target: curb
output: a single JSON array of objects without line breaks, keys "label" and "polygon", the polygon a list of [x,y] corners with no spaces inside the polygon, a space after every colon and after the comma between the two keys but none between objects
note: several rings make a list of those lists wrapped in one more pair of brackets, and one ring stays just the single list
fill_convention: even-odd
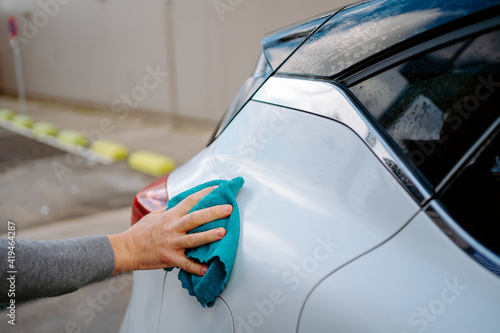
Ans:
[{"label": "curb", "polygon": [[14,116],[14,112],[8,109],[0,109],[0,119],[6,120],[10,120]]},{"label": "curb", "polygon": [[51,123],[43,121],[39,121],[41,122],[35,122],[32,127],[33,132],[37,134],[44,135],[52,136],[56,136],[58,132],[58,130],[57,126]]},{"label": "curb", "polygon": [[148,174],[152,176],[159,177],[171,172],[175,169],[176,165],[174,159],[152,152],[143,150],[141,151],[137,151],[131,154],[128,160],[128,164],[132,169]]},{"label": "curb", "polygon": [[83,146],[85,147],[88,146],[88,142],[87,137],[86,137],[81,133],[75,130],[71,129],[65,129],[63,130],[62,130],[57,133],[57,137],[61,142],[72,145]]},{"label": "curb", "polygon": [[34,122],[33,118],[27,115],[17,114],[19,115],[14,115],[10,121],[15,124],[19,126],[30,128],[31,128]]},{"label": "curb", "polygon": [[77,130],[69,129],[65,129],[59,130],[55,124],[44,121],[39,121],[35,122],[31,116],[16,114],[11,110],[7,109],[0,109],[0,126],[8,130],[67,152],[73,154],[78,155],[92,161],[108,165],[120,160],[124,160],[128,158],[128,163],[129,167],[135,170],[151,176],[158,177],[162,176],[174,170],[176,166],[176,162],[173,158],[153,152],[144,150],[137,151],[129,154],[129,150],[126,145],[106,140],[102,140],[89,143],[87,137]]},{"label": "curb", "polygon": [[122,160],[127,158],[128,154],[128,148],[124,145],[109,141],[104,140],[100,140],[93,143],[91,148],[94,153],[106,156],[114,160]]}]

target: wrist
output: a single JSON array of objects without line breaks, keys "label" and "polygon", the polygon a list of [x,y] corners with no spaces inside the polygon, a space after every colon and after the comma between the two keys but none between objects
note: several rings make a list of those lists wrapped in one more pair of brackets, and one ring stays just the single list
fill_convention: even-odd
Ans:
[{"label": "wrist", "polygon": [[130,253],[126,239],[125,235],[122,233],[120,234],[115,234],[107,236],[112,246],[115,258],[115,266],[114,270],[112,274],[116,274],[124,272],[133,270],[130,264]]}]

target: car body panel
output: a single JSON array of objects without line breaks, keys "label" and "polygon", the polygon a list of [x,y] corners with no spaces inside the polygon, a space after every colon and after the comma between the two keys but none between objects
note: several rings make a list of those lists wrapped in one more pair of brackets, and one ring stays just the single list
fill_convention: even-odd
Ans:
[{"label": "car body panel", "polygon": [[176,268],[167,274],[164,284],[160,320],[158,327],[160,332],[177,332],[188,333],[211,332],[230,333],[234,331],[232,318],[228,308],[224,302],[218,299],[213,307],[207,308],[203,308],[197,301],[195,297],[189,296],[187,290],[183,289],[178,278],[179,269]]},{"label": "car body panel", "polygon": [[[332,120],[302,112],[258,102],[250,101],[214,143],[170,175],[167,189],[169,198],[200,183],[219,178],[229,179],[241,175],[246,181],[237,198],[240,209],[241,228],[240,241],[233,271],[221,296],[228,305],[235,321],[236,331],[258,326],[263,330],[295,331],[297,323],[287,318],[297,318],[302,304],[310,290],[329,273],[382,243],[404,226],[420,208],[358,136],[347,127]],[[271,316],[259,310],[271,301],[275,300]],[[183,299],[165,299],[165,302],[192,302],[186,292]]]},{"label": "car body panel", "polygon": [[160,271],[135,273],[133,296],[122,329],[122,333],[140,331],[181,332],[311,332],[332,330],[342,332],[492,332],[499,329],[500,280],[449,238],[434,219],[441,218],[434,199],[440,195],[429,189],[422,175],[405,160],[402,152],[345,87],[336,81],[357,74],[376,65],[422,42],[433,40],[432,49],[450,41],[441,37],[463,28],[462,22],[470,24],[486,19],[484,8],[498,5],[500,1],[412,1],[380,0],[353,4],[334,14],[278,31],[263,40],[263,50],[253,77],[244,85],[216,131],[208,147],[170,175],[166,191],[169,198],[209,180],[243,177],[246,183],[237,195],[241,222],[240,241],[234,267],[224,290],[212,308],[203,308],[179,283],[175,269],[171,274]]},{"label": "car body panel", "polygon": [[181,287],[181,283],[178,279],[178,268],[168,272],[161,270],[137,271],[133,273],[133,284],[132,295],[120,329],[120,333],[153,332],[181,332],[185,333],[196,332],[212,332],[229,333],[234,332],[232,318],[228,308],[220,298],[212,308],[203,308],[194,297],[189,296],[187,291]]},{"label": "car body panel", "polygon": [[281,66],[279,72],[284,73],[328,77],[332,77],[340,73],[373,55],[420,34],[450,22],[499,4],[500,2],[493,0],[429,1],[413,0],[409,1],[391,0],[361,2],[347,7],[335,15],[328,21],[295,52],[286,63]]},{"label": "car body panel", "polygon": [[[470,332],[497,333],[500,328],[500,279],[466,254],[441,231],[423,211],[404,229],[388,242],[331,275],[315,288],[306,302],[300,318],[299,332],[312,332],[323,331],[324,327],[334,327],[337,331],[346,333],[371,332]],[[361,313],[364,320],[359,320]]]},{"label": "car body panel", "polygon": [[166,272],[162,270],[140,271],[133,272],[133,285],[131,298],[120,329],[120,333],[129,333],[142,332],[146,326],[148,333],[152,328],[156,328],[158,324],[162,302],[163,288]]},{"label": "car body panel", "polygon": [[[448,211],[441,201],[439,200],[433,200],[426,208],[425,212],[429,217],[444,234],[469,256],[491,272],[500,277],[500,257],[480,242],[473,237],[458,223],[450,216]],[[483,212],[475,209],[478,213],[484,216],[479,218],[483,219],[486,214],[482,214]]]},{"label": "car body panel", "polygon": [[421,180],[415,177],[408,165],[404,163],[398,154],[389,146],[376,128],[370,122],[366,116],[356,107],[343,90],[336,85],[328,82],[281,77],[272,77],[254,95],[253,100],[284,106],[309,112],[338,121],[349,127],[365,142],[381,161],[419,203],[423,203],[430,198],[431,193]]}]

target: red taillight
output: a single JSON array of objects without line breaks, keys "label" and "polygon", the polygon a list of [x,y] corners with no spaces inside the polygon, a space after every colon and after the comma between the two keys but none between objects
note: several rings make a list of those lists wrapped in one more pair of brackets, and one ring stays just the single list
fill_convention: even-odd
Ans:
[{"label": "red taillight", "polygon": [[155,211],[161,208],[166,207],[168,202],[168,198],[166,188],[166,182],[169,175],[166,175],[157,180],[139,192],[136,196],[133,204],[132,209],[131,226],[137,222],[144,216],[151,212]]}]

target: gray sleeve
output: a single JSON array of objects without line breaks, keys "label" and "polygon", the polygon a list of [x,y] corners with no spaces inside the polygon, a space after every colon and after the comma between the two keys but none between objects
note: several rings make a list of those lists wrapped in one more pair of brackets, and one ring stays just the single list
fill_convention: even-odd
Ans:
[{"label": "gray sleeve", "polygon": [[[72,292],[88,284],[104,280],[112,274],[115,264],[114,252],[107,236],[97,236],[62,240],[42,241],[16,240],[15,253],[15,300],[18,301],[36,298],[61,295]],[[8,293],[10,282],[6,279],[11,275],[6,272],[10,270],[7,262],[8,244],[7,239],[0,239],[0,303],[5,303],[9,301]]]}]

